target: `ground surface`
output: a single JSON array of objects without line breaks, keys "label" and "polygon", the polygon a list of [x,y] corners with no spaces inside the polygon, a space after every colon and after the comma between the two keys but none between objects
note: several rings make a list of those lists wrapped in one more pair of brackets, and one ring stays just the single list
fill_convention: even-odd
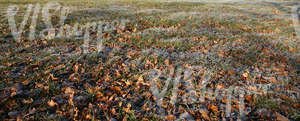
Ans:
[{"label": "ground surface", "polygon": [[[82,53],[83,39],[66,39],[60,38],[48,40],[39,38],[33,40],[23,37],[19,43],[15,42],[9,28],[6,11],[9,5],[17,5],[21,8],[16,18],[17,23],[21,23],[26,9],[21,6],[40,3],[42,7],[48,1],[36,0],[26,0],[21,2],[16,0],[0,0],[1,19],[0,30],[0,119],[47,120],[176,120],[182,118],[198,120],[260,120],[300,120],[300,98],[296,95],[300,93],[299,76],[300,67],[299,44],[291,16],[291,8],[300,4],[293,0],[270,0],[244,1],[240,0],[224,1],[205,1],[199,2],[184,0],[180,2],[168,1],[109,1],[77,0],[58,2],[72,11],[66,20],[66,24],[71,25],[77,23],[84,24],[88,22],[108,21],[125,19],[129,20],[124,29],[104,32],[103,37],[104,49],[100,52],[95,51],[95,47],[91,45],[88,53]],[[165,94],[158,96],[155,91],[156,87],[160,90],[166,85],[169,77],[177,77],[181,70],[193,70],[190,80],[192,86],[186,87],[186,82],[184,78],[180,78],[177,85],[173,80],[168,87]],[[216,96],[215,90],[225,90],[230,87],[240,87],[245,94],[232,95],[230,114],[226,115],[225,106],[229,98],[225,96]],[[149,73],[153,68],[163,72],[157,83],[151,83],[153,79]],[[194,91],[198,101],[184,100],[189,91]],[[45,26],[39,17],[36,31],[42,30]],[[258,85],[269,85],[267,92],[256,86]],[[57,23],[58,13],[54,13],[52,21]],[[203,95],[203,89],[210,89],[213,93],[209,92]],[[241,106],[244,106],[244,116],[240,115]],[[173,68],[177,74],[170,74]],[[199,100],[201,96],[205,96],[204,101]],[[29,31],[30,26],[25,26],[25,30]],[[173,98],[175,92],[178,92],[177,97]],[[173,87],[179,87],[175,91]]]}]

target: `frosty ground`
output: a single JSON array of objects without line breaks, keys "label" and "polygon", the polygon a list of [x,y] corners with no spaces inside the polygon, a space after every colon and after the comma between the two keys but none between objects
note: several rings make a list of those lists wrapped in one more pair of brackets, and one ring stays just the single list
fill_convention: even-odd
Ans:
[{"label": "frosty ground", "polygon": [[[203,1],[187,0],[177,1],[173,0],[157,1],[120,0],[106,1],[87,0],[57,1],[61,6],[70,8],[71,12],[65,21],[65,25],[73,25],[77,23],[84,25],[90,22],[104,21],[109,23],[116,20],[128,20],[124,29],[107,31],[102,34],[103,50],[97,51],[95,40],[91,40],[88,53],[83,53],[83,39],[65,38],[46,39],[38,37],[34,40],[29,40],[27,34],[30,27],[30,21],[25,28],[25,33],[20,42],[16,42],[12,36],[6,13],[6,9],[11,5],[18,5],[20,9],[16,18],[17,24],[22,22],[27,5],[47,5],[47,0],[26,0],[22,1],[12,0],[0,0],[1,19],[0,30],[0,74],[0,117],[4,120],[13,119],[34,120],[166,120],[179,120],[184,118],[190,120],[264,120],[300,120],[300,84],[300,71],[299,42],[292,17],[292,8],[300,4],[295,0],[259,0],[249,1],[243,0]],[[231,87],[236,87],[245,94],[232,95],[230,102],[231,112],[228,116],[224,105],[228,104],[228,90],[224,95],[218,94],[216,90],[227,90]],[[41,16],[38,20],[37,31],[42,31],[45,27]],[[58,22],[59,12],[53,12],[52,21],[55,26]],[[186,100],[191,91],[195,91],[196,101],[190,101]],[[157,70],[161,72],[160,76],[154,80],[151,70]],[[188,83],[183,75],[190,69],[190,80]],[[267,90],[262,89],[258,85],[267,85]],[[239,113],[243,105],[243,116]],[[91,32],[91,36],[99,36],[95,33]],[[165,93],[158,93],[154,91],[163,92],[165,86]]]}]

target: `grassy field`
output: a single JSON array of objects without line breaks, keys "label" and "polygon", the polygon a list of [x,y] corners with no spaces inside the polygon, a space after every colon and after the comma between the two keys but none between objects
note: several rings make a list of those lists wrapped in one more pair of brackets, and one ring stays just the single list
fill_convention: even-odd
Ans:
[{"label": "grassy field", "polygon": [[[198,120],[300,120],[300,84],[300,56],[299,41],[292,18],[292,8],[300,4],[297,0],[261,0],[215,1],[191,2],[187,0],[178,2],[174,0],[165,1],[119,0],[53,0],[71,11],[63,24],[73,26],[77,23],[83,25],[94,22],[107,22],[127,20],[124,28],[103,31],[102,38],[103,50],[97,51],[95,44],[96,40],[92,39],[87,53],[83,52],[84,39],[72,37],[48,39],[37,37],[33,40],[27,39],[31,26],[31,14],[19,43],[15,41],[11,31],[8,19],[7,8],[12,5],[16,5],[20,8],[15,18],[18,27],[23,21],[27,5],[31,4],[35,6],[38,4],[42,7],[48,4],[48,0],[0,0],[0,108],[0,120],[135,120]],[[239,87],[241,93],[233,95],[229,100],[228,95],[218,95],[217,90],[228,90],[232,87]],[[37,19],[36,32],[42,31],[46,26],[41,12]],[[51,15],[53,26],[59,28],[60,12],[55,10]],[[161,70],[160,82],[150,83],[154,80],[149,72],[154,69]],[[190,80],[192,86],[188,86],[185,76],[179,76],[187,73],[180,70],[192,70]],[[189,91],[195,92],[197,101],[190,101],[183,98],[190,95]],[[166,92],[158,96],[154,89],[162,90],[165,86]],[[226,107],[230,100],[230,114],[226,115]],[[258,85],[268,86],[267,91],[256,86]],[[92,37],[99,36],[96,32],[90,32]],[[170,77],[173,80],[168,87],[167,81]],[[204,101],[197,100],[204,96]],[[180,82],[176,83],[176,76]],[[239,112],[244,109],[243,115]],[[174,68],[176,73],[171,73]]]}]

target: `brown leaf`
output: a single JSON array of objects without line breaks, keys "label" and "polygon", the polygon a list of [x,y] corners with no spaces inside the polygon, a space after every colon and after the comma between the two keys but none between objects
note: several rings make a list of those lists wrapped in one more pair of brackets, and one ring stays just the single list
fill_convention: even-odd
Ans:
[{"label": "brown leaf", "polygon": [[130,102],[129,104],[128,102],[126,109],[124,106],[123,110],[128,113],[133,113],[133,110],[130,110],[131,106]]},{"label": "brown leaf", "polygon": [[105,102],[108,100],[108,97],[102,97],[98,98],[98,101]]},{"label": "brown leaf", "polygon": [[142,74],[140,77],[139,75],[138,82],[139,83],[140,83],[144,81],[143,76]]},{"label": "brown leaf", "polygon": [[49,102],[48,100],[48,104],[51,108],[52,107],[56,105],[58,104],[52,100],[50,100]]},{"label": "brown leaf", "polygon": [[243,73],[242,76],[246,78],[247,78],[249,74],[246,72],[247,73]]},{"label": "brown leaf", "polygon": [[75,82],[80,80],[80,75],[78,73],[74,73],[69,76],[69,80]]},{"label": "brown leaf", "polygon": [[276,79],[275,77],[271,77],[267,80],[269,81],[276,84],[280,84],[279,83]]},{"label": "brown leaf", "polygon": [[169,60],[169,59],[166,59],[164,62],[168,67],[170,63]]},{"label": "brown leaf", "polygon": [[67,87],[64,92],[66,93],[64,94],[75,94],[75,93],[74,89],[73,89],[69,87]]},{"label": "brown leaf", "polygon": [[50,75],[51,80],[56,81],[59,79],[53,76],[55,75],[51,74]]},{"label": "brown leaf", "polygon": [[173,115],[169,115],[164,117],[166,118],[164,119],[169,120],[175,120],[175,116]]},{"label": "brown leaf", "polygon": [[110,111],[112,115],[115,115],[116,113],[115,107],[114,109],[113,107]]},{"label": "brown leaf", "polygon": [[248,95],[249,96],[245,96],[245,100],[251,103],[252,101],[252,97]]},{"label": "brown leaf", "polygon": [[121,88],[116,86],[111,86],[110,89],[118,93],[122,94]]},{"label": "brown leaf", "polygon": [[209,115],[208,117],[207,111],[206,111],[202,109],[200,109],[199,112],[200,112],[202,117],[206,120],[210,120]]},{"label": "brown leaf", "polygon": [[203,50],[204,54],[207,54],[209,52],[207,51],[209,50],[205,49]]},{"label": "brown leaf", "polygon": [[79,67],[79,65],[75,65],[73,68],[74,72],[78,73]]},{"label": "brown leaf", "polygon": [[278,121],[289,121],[289,119],[280,114],[276,112],[275,115],[276,113],[276,117]]},{"label": "brown leaf", "polygon": [[231,74],[231,76],[236,74],[234,70],[230,70],[228,73],[230,76]]},{"label": "brown leaf", "polygon": [[291,52],[294,52],[294,48],[289,48],[290,53]]},{"label": "brown leaf", "polygon": [[287,96],[283,94],[283,95],[280,96],[280,98],[286,100],[288,97]]},{"label": "brown leaf", "polygon": [[218,89],[224,89],[226,87],[222,84],[217,84],[216,87]]},{"label": "brown leaf", "polygon": [[23,99],[23,103],[28,104],[32,103],[33,101],[33,99],[31,98],[27,100],[25,99]]},{"label": "brown leaf", "polygon": [[219,112],[218,111],[218,107],[212,104],[210,106],[209,104],[209,109],[213,111],[215,113]]}]

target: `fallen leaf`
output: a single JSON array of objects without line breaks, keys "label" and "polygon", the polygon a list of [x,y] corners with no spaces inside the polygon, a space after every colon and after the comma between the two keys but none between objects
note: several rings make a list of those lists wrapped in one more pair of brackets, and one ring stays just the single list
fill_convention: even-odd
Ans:
[{"label": "fallen leaf", "polygon": [[283,94],[283,95],[280,96],[280,98],[286,100],[288,97],[287,96]]},{"label": "fallen leaf", "polygon": [[275,77],[272,77],[267,80],[273,83],[278,84],[280,83],[277,81]]},{"label": "fallen leaf", "polygon": [[218,107],[212,104],[210,106],[209,104],[209,109],[213,111],[215,113],[219,112],[218,111]]},{"label": "fallen leaf", "polygon": [[51,108],[52,107],[56,105],[58,104],[52,100],[50,100],[49,102],[48,100],[48,104]]},{"label": "fallen leaf", "polygon": [[252,97],[248,95],[249,96],[245,96],[245,100],[249,102],[252,102]]},{"label": "fallen leaf", "polygon": [[202,109],[200,109],[199,112],[200,112],[202,117],[206,120],[210,120],[209,115],[208,117],[207,111],[206,111]]},{"label": "fallen leaf", "polygon": [[231,70],[227,73],[230,75],[231,75],[231,76],[236,74],[235,71]]},{"label": "fallen leaf", "polygon": [[121,88],[116,86],[112,86],[111,88],[110,86],[110,89],[118,93],[122,94]]},{"label": "fallen leaf", "polygon": [[175,120],[175,116],[173,115],[169,115],[164,117],[166,118],[164,119],[169,120]]},{"label": "fallen leaf", "polygon": [[247,73],[243,73],[242,76],[246,78],[247,78],[249,74]]},{"label": "fallen leaf", "polygon": [[217,84],[216,88],[219,89],[224,89],[226,87],[222,84]]},{"label": "fallen leaf", "polygon": [[68,86],[65,90],[65,94],[75,94],[75,93],[74,89],[73,89],[69,87]]},{"label": "fallen leaf", "polygon": [[27,100],[25,99],[23,99],[23,103],[28,104],[33,102],[33,99],[31,98]]},{"label": "fallen leaf", "polygon": [[169,66],[170,62],[169,63],[169,59],[167,59],[164,61],[167,66]]},{"label": "fallen leaf", "polygon": [[278,121],[291,121],[289,119],[280,114],[276,112],[275,114]]},{"label": "fallen leaf", "polygon": [[143,76],[142,74],[140,77],[139,75],[138,82],[139,83],[140,83],[144,81]]},{"label": "fallen leaf", "polygon": [[74,72],[78,73],[79,67],[79,65],[75,65],[73,69],[74,71]]},{"label": "fallen leaf", "polygon": [[70,75],[68,79],[71,81],[76,82],[80,80],[80,75],[78,73],[74,73]]}]

